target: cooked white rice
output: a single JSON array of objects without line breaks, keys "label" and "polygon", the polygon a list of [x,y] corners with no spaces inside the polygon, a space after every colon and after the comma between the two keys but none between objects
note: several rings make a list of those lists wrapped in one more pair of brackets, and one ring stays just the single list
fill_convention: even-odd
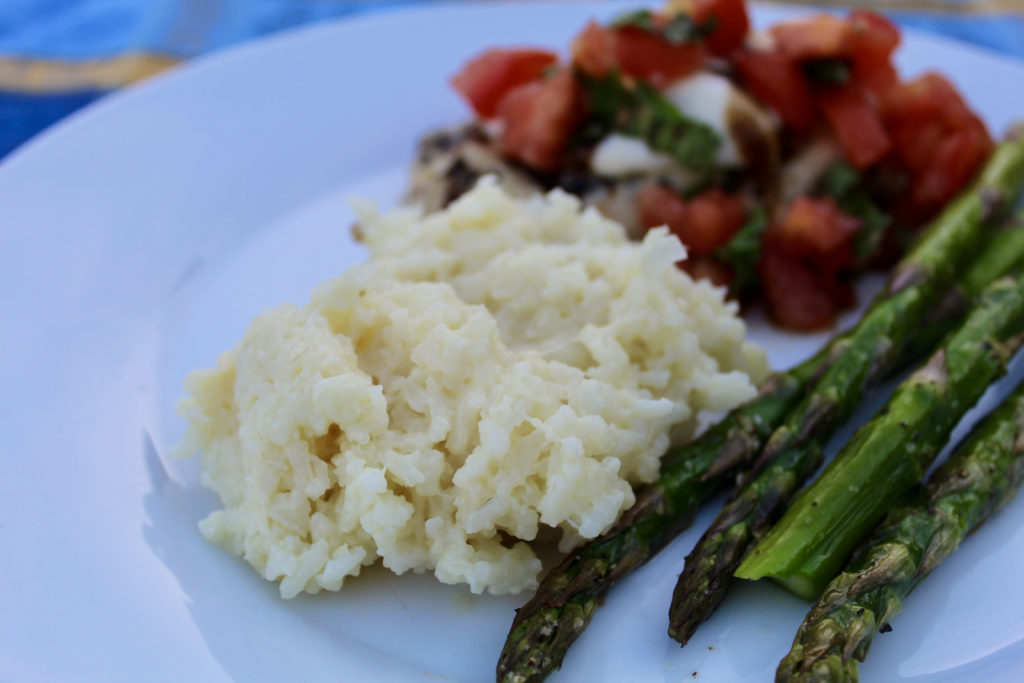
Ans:
[{"label": "cooked white rice", "polygon": [[670,439],[691,435],[700,411],[723,411],[751,398],[766,368],[763,352],[745,341],[745,326],[720,289],[692,280],[673,265],[686,255],[678,240],[662,229],[651,231],[641,243],[628,241],[622,229],[560,192],[524,201],[508,197],[486,180],[445,211],[425,217],[410,209],[383,215],[361,206],[361,232],[372,260],[317,288],[307,307],[282,306],[257,317],[238,346],[219,359],[216,368],[190,374],[180,410],[190,423],[181,451],[202,450],[203,482],[218,492],[224,507],[201,522],[201,532],[279,583],[282,596],[340,588],[345,577],[378,560],[395,572],[432,570],[443,583],[467,583],[473,592],[509,593],[535,587],[540,564],[529,544],[543,525],[562,530],[564,548],[602,533],[633,501],[631,485],[654,479]]}]

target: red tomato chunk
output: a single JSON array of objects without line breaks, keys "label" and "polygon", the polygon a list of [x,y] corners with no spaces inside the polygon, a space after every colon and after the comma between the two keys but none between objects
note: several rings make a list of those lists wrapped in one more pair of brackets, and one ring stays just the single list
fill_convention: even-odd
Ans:
[{"label": "red tomato chunk", "polygon": [[871,165],[883,158],[890,148],[890,140],[877,109],[864,91],[856,85],[851,84],[843,87],[831,88],[818,95],[818,103],[826,119],[841,145],[847,158],[856,167],[862,169]]},{"label": "red tomato chunk", "polygon": [[853,303],[853,292],[840,278],[842,271],[853,263],[852,240],[859,227],[859,221],[843,213],[831,199],[801,197],[794,201],[782,219],[765,237],[764,248],[758,267],[767,306],[774,320],[786,328],[806,331],[826,328],[834,323],[836,314]]},{"label": "red tomato chunk", "polygon": [[466,64],[461,71],[452,78],[452,84],[467,100],[478,115],[484,118],[491,118],[497,113],[500,102],[508,92],[516,87],[540,78],[545,70],[557,63],[558,56],[548,51],[530,49],[491,49]]},{"label": "red tomato chunk", "polygon": [[800,60],[849,57],[850,53],[852,32],[847,21],[832,15],[823,14],[804,19],[781,23],[772,27],[770,31],[778,50],[792,59]]},{"label": "red tomato chunk", "polygon": [[786,125],[800,129],[806,128],[814,121],[815,115],[814,100],[808,83],[798,63],[781,52],[742,50],[733,55],[733,64],[746,85],[752,92],[756,98],[775,111]]},{"label": "red tomato chunk", "polygon": [[913,80],[894,87],[885,99],[883,106],[884,120],[892,138],[895,159],[911,174],[911,187],[901,212],[907,222],[921,222],[931,216],[966,185],[993,149],[993,142],[983,122],[970,110],[957,90],[944,76],[936,73],[927,73]]},{"label": "red tomato chunk", "polygon": [[693,19],[698,25],[704,26],[710,21],[714,21],[714,29],[706,39],[707,48],[712,54],[722,57],[728,56],[742,45],[749,31],[750,24],[744,0],[694,0],[690,12]]},{"label": "red tomato chunk", "polygon": [[800,259],[788,253],[777,244],[767,240],[758,268],[766,304],[773,319],[780,325],[786,328],[804,331],[813,331],[829,327],[835,322],[836,307],[827,289],[820,286],[817,275]]},{"label": "red tomato chunk", "polygon": [[746,218],[746,210],[742,199],[728,194],[718,189],[708,190],[688,200],[663,185],[654,183],[641,188],[637,199],[643,224],[647,227],[666,225],[687,247],[690,254],[697,257],[709,255],[729,241],[742,226]]},{"label": "red tomato chunk", "polygon": [[558,168],[571,136],[582,116],[582,95],[577,80],[570,69],[564,68],[544,80],[530,82],[514,89],[502,100],[497,117],[505,124],[501,139],[501,149],[503,154],[541,171],[554,171]]},{"label": "red tomato chunk", "polygon": [[858,220],[842,212],[831,198],[819,198],[799,197],[789,207],[778,228],[780,237],[796,252],[814,261],[818,269],[824,272],[835,273],[853,264],[852,240],[861,225]]},{"label": "red tomato chunk", "polygon": [[664,86],[699,69],[706,62],[707,52],[703,44],[699,42],[673,43],[653,32],[637,27],[607,28],[591,22],[574,41],[572,51],[574,64],[583,72],[596,77],[602,77],[614,70],[657,86]]}]

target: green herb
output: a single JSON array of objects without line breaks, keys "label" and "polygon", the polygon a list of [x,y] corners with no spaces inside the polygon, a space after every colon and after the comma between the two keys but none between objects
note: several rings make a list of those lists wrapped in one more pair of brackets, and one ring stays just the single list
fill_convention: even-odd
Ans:
[{"label": "green herb", "polygon": [[734,276],[731,287],[734,294],[739,294],[757,283],[756,265],[760,259],[762,251],[762,237],[768,223],[767,216],[763,208],[758,206],[751,211],[745,223],[727,243],[715,251],[715,256],[720,260],[730,265]]},{"label": "green herb", "polygon": [[687,168],[698,171],[709,172],[714,169],[716,152],[721,142],[719,135],[708,125],[685,116],[656,89],[642,82],[627,86],[616,72],[600,79],[588,78],[583,79],[591,119],[580,134],[583,139],[597,140],[612,131],[644,140],[653,150],[666,154]]},{"label": "green herb", "polygon": [[840,161],[832,164],[822,176],[819,182],[819,190],[823,193],[837,200],[837,201],[857,189],[861,181],[860,173],[848,163]]},{"label": "green herb", "polygon": [[843,85],[849,82],[851,78],[851,67],[847,60],[836,58],[826,58],[807,61],[803,65],[803,71],[807,78],[814,83],[825,85]]},{"label": "green herb", "polygon": [[655,23],[655,16],[650,10],[635,10],[622,15],[611,22],[610,28],[637,28],[662,37],[671,44],[682,44],[696,42],[703,40],[714,31],[717,25],[717,20],[714,16],[703,24],[698,24],[687,14],[681,13],[672,14],[664,23]]},{"label": "green herb", "polygon": [[853,245],[855,257],[859,263],[866,263],[879,247],[892,221],[865,193],[860,193],[856,196],[840,204],[844,211],[859,218],[861,222],[861,226],[854,239]]},{"label": "green herb", "polygon": [[828,168],[819,183],[819,190],[822,194],[832,197],[843,212],[860,220],[861,226],[853,240],[854,255],[858,263],[863,264],[876,252],[892,222],[891,218],[880,209],[864,188],[860,172],[844,161],[838,161]]},{"label": "green herb", "polygon": [[609,26],[614,29],[620,28],[633,27],[652,32],[655,31],[655,26],[653,21],[654,15],[650,10],[642,9],[627,12],[617,17],[610,22]]},{"label": "green herb", "polygon": [[698,25],[686,14],[680,13],[674,15],[661,30],[661,35],[669,42],[673,44],[679,44],[704,40],[714,31],[718,23],[716,17],[712,17],[703,24]]}]

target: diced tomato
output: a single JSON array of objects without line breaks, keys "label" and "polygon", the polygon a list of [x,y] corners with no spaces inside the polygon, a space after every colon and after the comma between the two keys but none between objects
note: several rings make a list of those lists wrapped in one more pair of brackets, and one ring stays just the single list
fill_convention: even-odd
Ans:
[{"label": "diced tomato", "polygon": [[851,32],[849,40],[851,54],[855,56],[860,55],[878,58],[889,58],[898,46],[900,42],[900,32],[898,27],[885,16],[873,11],[865,9],[857,9],[852,11],[846,20],[850,27]]},{"label": "diced tomato", "polygon": [[572,61],[574,65],[584,73],[599,78],[604,76],[617,67],[615,52],[615,36],[610,30],[600,25],[594,21],[590,21],[581,33],[573,40],[571,48]]},{"label": "diced tomato", "polygon": [[925,119],[933,116],[943,110],[948,102],[958,97],[954,86],[943,76],[937,73],[929,72],[902,84],[886,98],[885,105],[888,116],[900,119],[912,120]]},{"label": "diced tomato", "polygon": [[883,104],[883,117],[893,142],[893,151],[897,162],[910,173],[912,183],[904,204],[898,208],[902,220],[912,223],[924,221],[954,196],[967,184],[993,148],[993,142],[984,124],[968,107],[954,86],[944,77],[935,73],[930,73],[896,86],[887,95]]},{"label": "diced tomato", "polygon": [[714,28],[705,40],[708,50],[716,56],[727,56],[742,45],[749,30],[750,24],[744,0],[694,0],[690,13],[692,18],[698,25],[703,26],[710,21],[714,21]]},{"label": "diced tomato", "polygon": [[[895,88],[884,101],[883,106],[886,123],[894,128],[902,129],[907,135],[930,125],[936,125],[948,129],[975,128],[980,132],[985,130],[984,124],[969,108],[953,84],[940,74],[928,73]],[[908,141],[901,139],[896,149],[902,153]]]},{"label": "diced tomato", "polygon": [[613,31],[615,39],[615,61],[623,73],[657,86],[663,86],[694,72],[702,66],[706,59],[707,51],[701,42],[671,43],[657,34],[635,27],[624,27]]},{"label": "diced tomato", "polygon": [[815,120],[815,107],[809,85],[798,63],[780,52],[740,50],[733,55],[733,64],[747,86],[757,99],[776,111],[786,125],[796,128],[806,128]]},{"label": "diced tomato", "polygon": [[841,87],[836,87],[821,91],[817,96],[818,103],[844,151],[847,158],[857,168],[864,169],[882,158],[889,152],[890,142],[881,117],[876,108],[861,88],[853,84]]},{"label": "diced tomato", "polygon": [[501,140],[501,150],[505,155],[541,171],[552,171],[558,167],[572,133],[582,117],[582,95],[580,87],[572,70],[565,68],[545,79],[524,84],[514,89],[505,96],[499,106],[498,117],[504,124]]},{"label": "diced tomato", "polygon": [[708,52],[701,42],[672,43],[657,34],[635,26],[610,29],[591,22],[574,41],[572,47],[573,63],[583,72],[599,78],[616,69],[626,75],[642,80],[656,86],[664,86],[697,70],[703,65]]},{"label": "diced tomato", "polygon": [[833,15],[821,14],[807,18],[776,24],[769,29],[778,50],[789,57],[798,61],[814,59],[850,57],[852,32],[851,25],[846,21]]},{"label": "diced tomato", "polygon": [[636,201],[642,225],[646,228],[668,225],[671,231],[673,225],[679,225],[685,223],[687,216],[687,203],[685,199],[674,191],[659,183],[649,183],[640,188],[637,194]]},{"label": "diced tomato", "polygon": [[860,226],[860,221],[842,212],[831,198],[820,198],[798,197],[788,208],[783,218],[776,227],[777,237],[794,251],[812,260],[819,272],[834,274],[853,264],[852,241]]},{"label": "diced tomato", "polygon": [[[756,95],[777,110],[789,126],[807,126],[814,118],[804,110],[803,96],[785,95],[785,90],[799,92],[801,83],[807,94],[813,89],[800,67],[804,61],[822,59],[842,59],[851,65],[852,80],[843,86],[816,87],[814,98],[851,162],[860,169],[878,162],[888,153],[890,142],[877,107],[877,99],[897,82],[897,74],[891,63],[891,55],[899,42],[899,29],[882,15],[869,11],[854,11],[847,19],[823,15],[776,25],[771,30],[779,57],[773,57],[774,65],[763,56],[738,59],[736,66]],[[784,107],[792,108],[796,113],[786,114]],[[786,89],[778,83],[787,83]]]},{"label": "diced tomato", "polygon": [[698,255],[708,253],[728,242],[743,225],[746,219],[746,209],[741,198],[727,194],[721,190],[716,188],[704,192],[692,198],[688,205],[688,225],[679,233],[681,241],[692,246],[693,252]]},{"label": "diced tomato", "polygon": [[833,58],[851,58],[866,57],[876,59],[888,59],[901,41],[898,27],[882,14],[865,9],[853,10],[845,20],[833,15],[822,14],[803,19],[780,23],[769,29],[777,49],[797,60],[807,60]]},{"label": "diced tomato", "polygon": [[852,68],[852,81],[879,95],[897,82],[897,73],[891,62],[891,55],[901,40],[898,27],[881,14],[868,10],[854,10],[845,20],[831,15],[819,15],[805,19],[778,24],[770,29],[778,50],[798,62],[820,59],[848,59]]},{"label": "diced tomato", "polygon": [[769,238],[765,242],[758,269],[766,305],[773,319],[783,327],[796,330],[811,331],[830,327],[834,322],[838,307],[830,295],[828,288],[822,286],[818,275],[800,258],[786,251],[781,244]]},{"label": "diced tomato", "polygon": [[833,323],[837,312],[855,303],[853,291],[840,276],[853,262],[852,240],[859,227],[859,222],[841,211],[831,199],[814,199],[801,196],[790,205],[780,221],[773,225],[764,236],[762,254],[758,267],[765,299],[773,318],[781,325],[790,329],[807,330],[821,329]]},{"label": "diced tomato", "polygon": [[861,86],[878,98],[882,97],[899,82],[898,72],[889,58],[864,57],[855,59],[852,64],[852,81]]},{"label": "diced tomato", "polygon": [[642,222],[646,227],[665,225],[685,244],[691,254],[698,257],[708,255],[729,241],[746,220],[746,210],[742,200],[738,197],[729,195],[717,188],[706,191],[688,200],[660,184],[655,183],[644,186],[638,193],[637,200]]},{"label": "diced tomato", "polygon": [[870,10],[859,9],[852,11],[847,20],[852,27],[851,48],[853,81],[879,96],[883,95],[898,82],[898,75],[891,61],[892,54],[900,43],[900,33],[898,27],[882,15]]},{"label": "diced tomato", "polygon": [[452,84],[467,100],[478,115],[484,118],[492,118],[497,112],[499,103],[508,92],[516,87],[540,78],[546,69],[557,63],[558,59],[557,55],[548,51],[532,49],[491,49],[469,61],[451,80]]},{"label": "diced tomato", "polygon": [[932,164],[917,176],[912,198],[913,205],[939,207],[954,196],[966,185],[991,149],[991,142],[977,128],[969,127],[951,133],[935,148]]},{"label": "diced tomato", "polygon": [[921,171],[931,164],[935,151],[946,136],[946,126],[936,122],[922,122],[918,125],[903,124],[899,125],[889,125],[890,131],[897,157],[903,167],[912,171]]}]

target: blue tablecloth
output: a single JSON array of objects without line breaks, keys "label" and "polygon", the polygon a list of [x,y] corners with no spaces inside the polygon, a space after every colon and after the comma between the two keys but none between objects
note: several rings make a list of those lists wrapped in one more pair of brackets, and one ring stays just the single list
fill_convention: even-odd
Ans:
[{"label": "blue tablecloth", "polygon": [[[287,28],[368,11],[379,11],[417,1],[413,0],[0,0],[0,157],[71,112],[113,90],[197,55]],[[900,23],[943,33],[1024,58],[1024,16],[976,18],[893,14]]]}]

